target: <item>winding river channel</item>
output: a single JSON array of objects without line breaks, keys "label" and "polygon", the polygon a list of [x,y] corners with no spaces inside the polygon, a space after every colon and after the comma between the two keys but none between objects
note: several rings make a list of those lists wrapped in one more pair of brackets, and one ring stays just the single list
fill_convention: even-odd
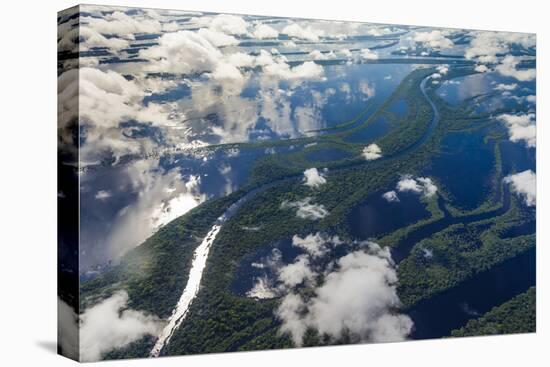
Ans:
[{"label": "winding river channel", "polygon": [[[301,177],[301,173],[282,178],[273,182],[265,184],[250,191],[229,207],[215,222],[194,253],[194,257],[190,271],[187,284],[176,306],[168,320],[168,322],[158,337],[156,343],[150,353],[150,357],[158,357],[161,353],[163,348],[169,343],[170,339],[175,331],[182,323],[186,317],[190,306],[199,291],[202,275],[205,268],[209,252],[212,245],[225,222],[231,218],[239,209],[242,205],[255,195],[283,182]],[[420,86],[421,91],[433,110],[433,116],[430,124],[422,136],[414,143],[398,152],[383,157],[377,160],[378,162],[398,158],[408,153],[423,144],[430,136],[439,122],[440,118],[439,112],[434,103],[426,92],[426,84],[430,77],[430,75],[421,81]],[[369,164],[369,161],[363,162],[351,162],[333,169],[334,171],[348,169],[357,166]]]}]

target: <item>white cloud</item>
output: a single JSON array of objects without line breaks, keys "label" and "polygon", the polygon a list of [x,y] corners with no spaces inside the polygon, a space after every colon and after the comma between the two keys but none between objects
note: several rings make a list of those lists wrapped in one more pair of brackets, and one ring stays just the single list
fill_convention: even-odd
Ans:
[{"label": "white cloud", "polygon": [[293,23],[283,28],[282,33],[295,38],[312,41],[318,41],[319,37],[323,36],[324,32],[323,31],[314,29],[309,26],[304,28],[297,23]]},{"label": "white cloud", "polygon": [[301,255],[296,258],[295,262],[290,264],[283,267],[279,271],[279,280],[282,281],[285,286],[290,287],[294,287],[306,281],[311,281],[316,275],[310,267],[309,258],[305,255]]},{"label": "white cloud", "polygon": [[510,141],[517,142],[523,140],[528,147],[536,147],[536,129],[535,114],[531,113],[529,114],[517,114],[519,115],[505,114],[500,115],[496,118],[505,123],[508,129]]},{"label": "white cloud", "polygon": [[427,177],[416,177],[416,178],[411,175],[403,175],[396,185],[396,189],[400,192],[413,192],[419,194],[421,194],[425,197],[429,198],[436,194],[437,190],[437,186],[433,183],[431,179]]},{"label": "white cloud", "polygon": [[314,60],[326,60],[335,59],[337,58],[336,54],[333,51],[327,52],[324,53],[318,50],[314,50],[310,52],[309,52],[308,56]]},{"label": "white cloud", "polygon": [[290,334],[295,345],[301,346],[306,329],[312,328],[334,340],[340,339],[345,332],[355,342],[381,342],[405,340],[411,331],[413,323],[409,317],[394,311],[401,305],[396,291],[397,275],[388,248],[382,249],[377,245],[370,243],[366,251],[361,250],[350,253],[337,260],[336,269],[326,274],[323,284],[313,290],[314,295],[306,300],[292,290],[285,296],[277,310],[277,315],[282,321],[280,332]]},{"label": "white cloud", "polygon": [[527,170],[525,171],[507,176],[504,178],[504,182],[510,184],[512,187],[513,191],[520,195],[524,200],[527,206],[536,206],[536,173],[531,170]]},{"label": "white cloud", "polygon": [[214,69],[223,57],[222,53],[206,39],[197,33],[188,31],[179,31],[177,32],[164,34],[158,41],[159,45],[140,50],[139,57],[152,61],[148,67],[151,71],[188,74],[205,71],[210,71]]},{"label": "white cloud", "polygon": [[103,34],[110,35],[116,35],[122,37],[131,37],[133,40],[133,34],[138,33],[159,33],[162,29],[159,21],[148,17],[142,17],[130,16],[120,11],[116,11],[111,14],[104,14],[102,18],[90,17],[81,17],[80,19],[82,24]]},{"label": "white cloud", "polygon": [[467,59],[482,58],[486,62],[496,62],[496,55],[506,52],[508,49],[507,45],[502,41],[497,32],[476,32],[465,52],[465,56]]},{"label": "white cloud", "polygon": [[281,205],[281,209],[296,208],[296,215],[299,217],[304,219],[315,220],[321,219],[327,216],[329,213],[323,205],[311,203],[311,197],[307,197],[302,200],[292,202],[284,201]]},{"label": "white cloud", "polygon": [[478,31],[473,32],[473,37],[465,51],[465,57],[468,59],[475,59],[480,62],[485,63],[496,63],[498,60],[498,55],[507,53],[512,45],[517,44],[526,48],[534,46],[536,42],[534,35],[517,33]]},{"label": "white cloud", "polygon": [[374,28],[370,28],[366,33],[373,36],[377,37],[391,34],[393,33],[392,29],[387,27],[372,27]]},{"label": "white cloud", "polygon": [[62,38],[58,42],[58,46],[59,50],[75,52],[88,50],[95,47],[105,47],[113,51],[117,51],[129,47],[129,42],[128,40],[115,37],[108,38],[104,36],[96,30],[85,26],[81,26],[72,29],[64,33]]},{"label": "white cloud", "polygon": [[318,187],[323,184],[326,183],[326,179],[323,174],[319,172],[317,168],[313,167],[313,168],[306,169],[304,172],[304,185],[314,188]]},{"label": "white cloud", "polygon": [[399,202],[400,200],[396,192],[392,190],[393,191],[389,191],[383,194],[382,197],[389,202]]},{"label": "white cloud", "polygon": [[238,67],[251,67],[255,65],[255,58],[252,56],[242,52],[238,52],[227,55],[227,60],[230,64],[235,66]]},{"label": "white cloud", "polygon": [[238,40],[234,37],[218,31],[206,28],[202,28],[197,31],[199,36],[203,37],[213,45],[217,47],[235,45],[239,43]]},{"label": "white cloud", "polygon": [[[151,102],[145,107],[141,102],[145,94],[144,90],[134,81],[127,80],[120,74],[112,70],[102,71],[98,69],[84,67],[77,70],[69,70],[58,77],[58,94],[62,103],[59,107],[60,126],[67,126],[74,118],[79,118],[82,125],[86,127],[81,134],[84,139],[80,152],[81,161],[85,163],[97,161],[101,159],[106,155],[117,158],[127,154],[137,154],[151,151],[157,144],[150,139],[133,139],[126,136],[120,124],[127,121],[132,120],[163,128],[171,125],[169,116],[170,110],[170,105],[161,105]],[[73,77],[78,74],[78,78]]]},{"label": "white cloud", "polygon": [[373,60],[378,59],[378,54],[375,52],[367,48],[363,48],[360,53],[360,57],[365,60]]},{"label": "white cloud", "polygon": [[382,152],[379,146],[378,145],[373,143],[363,148],[362,154],[366,160],[371,161],[369,160],[374,160],[378,159],[382,157]]},{"label": "white cloud", "polygon": [[247,297],[259,299],[271,299],[277,296],[276,290],[272,286],[269,280],[266,276],[262,276],[257,278],[251,290],[246,293]]},{"label": "white cloud", "polygon": [[300,346],[302,345],[302,338],[309,326],[307,322],[303,319],[302,315],[307,309],[305,303],[300,295],[293,293],[289,293],[283,298],[281,303],[277,309],[277,317],[282,320],[282,324],[280,330],[281,333],[286,333],[290,334],[295,345]]},{"label": "white cloud", "polygon": [[266,39],[277,38],[279,34],[277,30],[266,24],[261,24],[261,23],[256,25],[252,33],[253,37],[257,38],[258,39]]},{"label": "white cloud", "polygon": [[435,49],[445,49],[452,48],[454,44],[450,39],[446,38],[443,32],[439,30],[435,30],[428,32],[414,32],[413,39],[415,42],[423,44],[423,46]]},{"label": "white cloud", "polygon": [[273,77],[284,80],[293,81],[313,80],[322,78],[324,72],[323,67],[311,61],[307,61],[300,65],[291,68],[286,62],[276,62],[263,67],[264,76],[269,77]]},{"label": "white cloud", "polygon": [[447,74],[449,70],[448,66],[444,65],[442,65],[437,67],[437,70],[440,75],[445,75]]},{"label": "white cloud", "polygon": [[518,69],[517,66],[521,59],[518,57],[510,55],[506,55],[499,65],[496,66],[495,70],[504,76],[512,77],[520,81],[533,81],[536,77],[536,69]]},{"label": "white cloud", "polygon": [[502,91],[510,91],[515,90],[518,86],[518,84],[517,83],[513,83],[509,84],[499,83],[494,88],[495,90]]},{"label": "white cloud", "polygon": [[236,35],[245,35],[248,33],[247,28],[247,23],[242,17],[233,15],[221,14],[214,17],[209,23],[210,28],[227,34]]},{"label": "white cloud", "polygon": [[80,319],[80,346],[81,360],[88,362],[99,360],[103,354],[112,350],[124,347],[133,342],[138,340],[147,335],[157,335],[162,329],[162,322],[156,317],[139,311],[133,310],[127,308],[128,295],[125,291],[119,291],[109,298],[94,306],[85,310]]},{"label": "white cloud", "polygon": [[99,200],[104,201],[108,199],[112,196],[112,193],[110,191],[106,190],[100,190],[96,193],[95,198],[95,199]]},{"label": "white cloud", "polygon": [[422,255],[425,257],[423,258],[429,259],[433,258],[433,250],[425,247],[422,247],[421,249],[422,251]]},{"label": "white cloud", "polygon": [[79,334],[78,321],[78,316],[74,309],[65,302],[59,298],[57,299],[58,315],[58,344],[61,349],[62,355],[72,359],[78,359],[79,354],[78,341]]},{"label": "white cloud", "polygon": [[342,242],[338,236],[330,237],[319,232],[314,234],[310,234],[303,238],[295,234],[292,239],[292,245],[300,248],[305,250],[310,256],[314,258],[323,256],[328,252],[331,247],[340,245]]},{"label": "white cloud", "polygon": [[353,54],[352,53],[349,49],[342,49],[337,52],[339,53],[345,57],[348,58],[352,58]]},{"label": "white cloud", "polygon": [[477,64],[474,69],[475,71],[480,73],[484,73],[489,71],[489,69],[486,65],[482,64]]},{"label": "white cloud", "polygon": [[231,85],[231,83],[227,83],[228,81],[237,83],[236,87],[237,87],[239,92],[242,88],[242,84],[244,83],[244,78],[238,68],[228,63],[220,63],[213,72],[211,76],[214,80],[221,81],[225,81],[224,85],[226,88]]}]

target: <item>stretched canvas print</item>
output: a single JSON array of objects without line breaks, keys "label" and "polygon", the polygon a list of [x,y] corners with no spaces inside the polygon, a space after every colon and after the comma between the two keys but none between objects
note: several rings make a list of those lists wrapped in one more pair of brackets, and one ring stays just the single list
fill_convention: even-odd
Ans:
[{"label": "stretched canvas print", "polygon": [[58,95],[59,259],[58,263],[59,353],[84,361],[413,340],[435,338],[535,332],[536,128],[536,37],[532,34],[152,9],[80,5],[58,14]]}]

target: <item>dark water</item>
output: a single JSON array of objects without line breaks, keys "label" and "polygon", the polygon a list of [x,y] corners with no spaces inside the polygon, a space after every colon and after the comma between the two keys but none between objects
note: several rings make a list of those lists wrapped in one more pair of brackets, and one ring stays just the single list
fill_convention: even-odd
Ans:
[{"label": "dark water", "polygon": [[412,339],[419,339],[438,338],[450,335],[451,330],[462,327],[469,320],[489,311],[494,307],[525,291],[536,283],[536,266],[535,247],[519,255],[493,267],[489,270],[478,274],[457,286],[418,303],[407,312],[414,322],[414,330],[412,334]]},{"label": "dark water", "polygon": [[535,170],[536,166],[536,150],[533,148],[526,148],[524,144],[513,143],[509,141],[505,141],[500,144],[503,167],[503,175],[507,175],[516,172],[521,172],[530,169]]},{"label": "dark water", "polygon": [[456,133],[448,135],[443,141],[442,153],[433,158],[428,174],[436,177],[451,193],[454,205],[464,209],[472,209],[480,205],[491,190],[493,165],[494,165],[493,143],[484,143],[484,132],[476,132],[474,133]]},{"label": "dark water", "polygon": [[532,220],[519,224],[507,229],[501,236],[503,238],[512,238],[525,235],[529,235],[535,233],[536,231],[536,220]]},{"label": "dark water", "polygon": [[426,205],[420,199],[420,195],[408,192],[402,193],[398,193],[399,202],[389,202],[381,196],[385,191],[378,191],[371,195],[363,202],[352,209],[349,217],[349,221],[351,232],[354,237],[365,239],[388,233],[422,219],[429,217],[430,212],[426,210]]},{"label": "dark water", "polygon": [[186,83],[182,83],[171,89],[157,93],[152,94],[143,98],[143,102],[146,106],[151,102],[160,103],[164,103],[177,101],[184,98],[191,96],[191,89]]},{"label": "dark water", "polygon": [[381,116],[377,120],[358,130],[343,140],[354,143],[365,143],[365,144],[373,142],[376,139],[384,135],[390,130],[390,126],[385,117]]}]

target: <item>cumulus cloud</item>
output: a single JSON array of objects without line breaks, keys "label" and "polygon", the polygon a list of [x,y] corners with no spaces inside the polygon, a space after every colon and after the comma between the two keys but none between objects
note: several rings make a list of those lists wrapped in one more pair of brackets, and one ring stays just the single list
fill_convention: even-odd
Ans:
[{"label": "cumulus cloud", "polygon": [[276,289],[274,289],[270,281],[267,276],[257,277],[254,284],[252,288],[246,293],[247,297],[259,299],[270,299],[276,297],[277,295]]},{"label": "cumulus cloud", "polygon": [[362,154],[365,159],[369,161],[378,159],[382,157],[382,153],[381,149],[378,145],[373,143],[363,148]]},{"label": "cumulus cloud", "polygon": [[129,47],[130,44],[128,40],[115,37],[108,38],[103,35],[94,29],[82,26],[74,28],[64,33],[62,37],[58,42],[58,49],[60,50],[73,52],[84,51],[97,47],[105,47],[112,51],[117,51]]},{"label": "cumulus cloud", "polygon": [[242,17],[233,15],[223,14],[219,14],[212,19],[209,23],[210,28],[227,34],[236,35],[245,35],[248,33],[246,21]]},{"label": "cumulus cloud", "polygon": [[504,182],[510,184],[514,192],[516,192],[519,196],[523,197],[524,201],[527,206],[536,206],[536,173],[531,170],[527,170],[525,171],[507,176],[504,178]]},{"label": "cumulus cloud", "polygon": [[[81,125],[86,127],[81,132],[82,143],[80,152],[81,162],[87,163],[100,160],[106,156],[111,155],[118,158],[124,155],[142,153],[150,151],[158,144],[150,139],[132,139],[119,124],[130,121],[134,121],[164,128],[172,125],[170,118],[170,106],[151,103],[143,106],[142,102],[145,92],[134,80],[128,80],[118,73],[112,70],[104,71],[93,68],[83,67],[78,70],[74,69],[65,72],[58,77],[58,94],[63,101],[59,106],[59,126],[68,126],[74,119],[79,118]],[[78,74],[78,78],[73,77]]]},{"label": "cumulus cloud", "polygon": [[323,31],[314,29],[310,26],[304,27],[297,23],[293,23],[283,28],[282,33],[294,38],[305,40],[313,41],[315,42],[319,40],[319,37],[323,36],[324,32]]},{"label": "cumulus cloud", "polygon": [[377,37],[392,34],[393,32],[393,30],[391,28],[387,27],[374,27],[369,29],[368,28],[367,34]]},{"label": "cumulus cloud", "polygon": [[258,39],[267,39],[276,38],[279,36],[279,32],[275,29],[267,24],[262,24],[260,23],[255,26],[253,31],[252,32],[253,37],[257,38]]},{"label": "cumulus cloud", "polygon": [[517,83],[513,83],[509,84],[499,83],[494,88],[495,90],[500,91],[510,91],[515,90],[518,86],[518,84]]},{"label": "cumulus cloud", "polygon": [[474,69],[475,71],[480,73],[484,73],[489,71],[489,68],[485,65],[481,64],[477,64]]},{"label": "cumulus cloud", "polygon": [[499,65],[496,66],[495,70],[504,76],[512,77],[520,81],[533,81],[536,77],[536,69],[518,69],[517,67],[521,59],[518,57],[510,55],[506,55]]},{"label": "cumulus cloud", "polygon": [[441,65],[436,68],[439,74],[442,75],[446,75],[448,72],[449,71],[449,67],[445,65]]},{"label": "cumulus cloud", "polygon": [[319,232],[314,234],[310,234],[303,238],[295,234],[292,239],[292,245],[296,247],[300,248],[306,251],[312,258],[320,257],[328,253],[328,252],[331,247],[340,245],[342,242],[338,236],[330,237]]},{"label": "cumulus cloud", "polygon": [[[281,251],[276,248],[262,263],[254,264],[257,269],[264,269],[265,273],[257,278],[255,283],[248,295],[255,298],[262,298],[265,294],[267,298],[282,297],[275,315],[281,320],[280,333],[289,335],[295,345],[301,346],[306,331],[310,329],[316,330],[323,337],[327,337],[335,343],[344,336],[351,338],[351,342],[376,342],[405,340],[412,330],[412,322],[408,316],[399,313],[400,302],[396,290],[397,278],[396,267],[388,248],[381,248],[378,244],[370,242],[356,242],[346,243],[336,236],[330,236],[319,232],[302,237],[295,235],[292,240],[292,245],[300,248],[306,252],[298,255],[288,264],[284,264]],[[338,253],[345,253],[335,259],[331,251],[339,247]],[[260,297],[256,297],[258,288]]]},{"label": "cumulus cloud", "polygon": [[446,38],[443,32],[439,30],[435,30],[428,32],[415,32],[413,36],[413,41],[421,44],[425,47],[436,49],[447,49],[452,48],[454,44],[450,39]]},{"label": "cumulus cloud", "polygon": [[469,45],[465,51],[465,57],[468,59],[474,59],[482,63],[494,63],[498,62],[498,56],[506,53],[510,51],[512,45],[518,45],[527,48],[534,46],[536,42],[534,35],[517,33],[479,31],[475,31]]},{"label": "cumulus cloud", "polygon": [[433,258],[434,254],[433,255],[433,250],[425,247],[422,247],[421,250],[422,250],[422,254],[424,258],[429,259]]},{"label": "cumulus cloud", "polygon": [[290,67],[286,62],[274,62],[263,67],[264,76],[271,77],[291,81],[299,81],[320,79],[324,73],[323,67],[311,61],[308,61],[294,67]]},{"label": "cumulus cloud", "polygon": [[279,280],[283,282],[286,287],[294,287],[306,281],[311,281],[316,275],[310,267],[309,258],[305,255],[301,255],[296,258],[295,262],[285,266],[279,270]]},{"label": "cumulus cloud", "polygon": [[314,50],[310,52],[309,52],[308,56],[314,60],[326,60],[335,59],[337,58],[336,54],[332,51],[328,52],[324,52],[324,53],[318,50]]},{"label": "cumulus cloud", "polygon": [[323,283],[314,289],[311,297],[305,298],[291,289],[283,298],[277,310],[277,315],[282,322],[280,332],[289,334],[295,345],[301,346],[305,332],[309,329],[315,329],[321,334],[336,341],[346,334],[355,342],[370,342],[397,341],[406,339],[412,329],[412,320],[407,316],[394,311],[401,305],[396,291],[397,275],[389,250],[380,248],[377,244],[370,243],[366,249],[352,252],[336,260],[335,269],[326,273]]},{"label": "cumulus cloud", "polygon": [[304,173],[304,185],[314,188],[318,187],[323,184],[326,183],[326,179],[323,174],[319,172],[317,168],[313,167],[315,168],[310,168],[305,170]]},{"label": "cumulus cloud", "polygon": [[397,195],[396,191],[392,190],[383,194],[382,196],[386,201],[391,202],[399,202],[400,200],[398,196]]},{"label": "cumulus cloud", "polygon": [[104,201],[108,199],[112,196],[112,193],[110,191],[106,190],[100,190],[96,193],[95,198],[96,199],[102,201]]},{"label": "cumulus cloud", "polygon": [[252,56],[248,54],[241,52],[236,52],[228,55],[227,56],[227,61],[232,65],[238,67],[253,67],[255,64],[256,59]]},{"label": "cumulus cloud", "polygon": [[413,192],[418,194],[422,194],[424,197],[429,198],[436,194],[437,190],[437,186],[432,182],[431,178],[425,177],[416,177],[416,178],[411,175],[403,175],[396,185],[396,189],[400,192]]},{"label": "cumulus cloud", "polygon": [[342,49],[337,52],[348,59],[352,58],[353,54],[349,49]]},{"label": "cumulus cloud", "polygon": [[94,306],[85,310],[80,319],[80,346],[81,360],[87,362],[96,361],[100,359],[103,354],[112,350],[122,348],[133,342],[138,340],[147,335],[157,335],[162,329],[163,323],[157,317],[138,311],[127,308],[128,294],[124,291],[119,291],[109,298]]},{"label": "cumulus cloud", "polygon": [[79,353],[78,345],[79,339],[78,316],[74,309],[65,302],[59,298],[57,299],[58,321],[58,345],[61,350],[62,355],[72,359],[78,359]]},{"label": "cumulus cloud", "polygon": [[528,147],[536,147],[536,135],[535,114],[531,113],[529,114],[520,114],[516,115],[508,114],[503,114],[498,116],[497,119],[505,123],[508,129],[510,141],[516,142],[520,141],[524,141]]},{"label": "cumulus cloud", "polygon": [[375,52],[367,48],[363,48],[360,53],[360,57],[365,60],[373,60],[378,59],[378,54]]},{"label": "cumulus cloud", "polygon": [[210,71],[214,69],[223,57],[222,53],[212,44],[206,39],[197,33],[189,31],[180,31],[164,34],[158,41],[158,45],[140,50],[139,57],[152,61],[148,67],[151,71],[173,73],[190,74],[205,71]]},{"label": "cumulus cloud", "polygon": [[295,208],[297,216],[304,219],[315,220],[321,219],[327,216],[329,213],[326,209],[323,204],[315,204],[311,202],[312,200],[309,196],[301,200],[291,202],[285,201],[281,204],[281,208],[284,209]]},{"label": "cumulus cloud", "polygon": [[238,44],[238,40],[234,36],[228,35],[222,32],[217,31],[206,28],[200,28],[197,33],[202,37],[209,41],[213,45],[217,47],[234,45]]},{"label": "cumulus cloud", "polygon": [[82,24],[103,34],[110,35],[115,35],[123,37],[127,37],[137,33],[159,33],[162,29],[160,22],[158,20],[147,17],[130,16],[125,13],[118,11],[116,11],[110,14],[104,14],[101,18],[95,17],[89,17],[85,16],[80,18]]}]

